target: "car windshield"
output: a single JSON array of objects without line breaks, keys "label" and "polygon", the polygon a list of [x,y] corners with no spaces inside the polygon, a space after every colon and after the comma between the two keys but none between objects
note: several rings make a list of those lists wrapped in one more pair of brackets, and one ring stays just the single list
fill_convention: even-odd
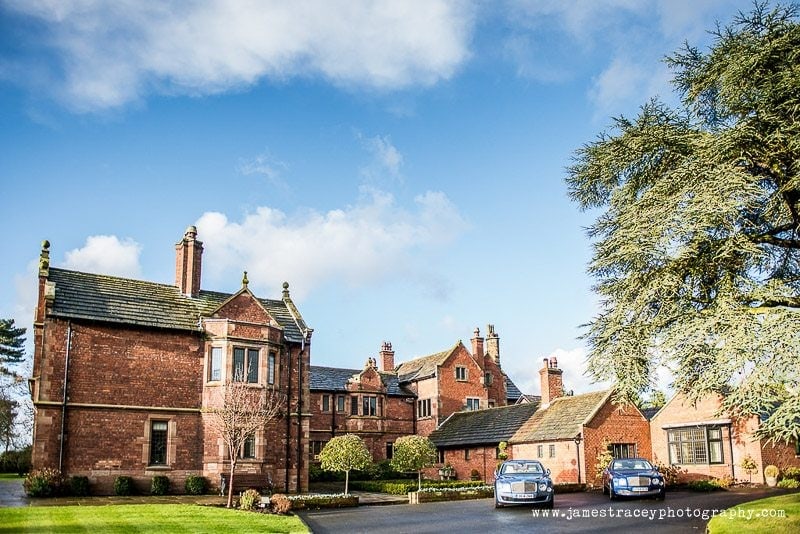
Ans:
[{"label": "car windshield", "polygon": [[614,470],[652,470],[653,466],[648,461],[641,459],[618,459],[613,461],[612,468]]},{"label": "car windshield", "polygon": [[540,463],[534,462],[515,462],[511,463],[505,463],[501,469],[501,474],[543,474],[543,469]]}]

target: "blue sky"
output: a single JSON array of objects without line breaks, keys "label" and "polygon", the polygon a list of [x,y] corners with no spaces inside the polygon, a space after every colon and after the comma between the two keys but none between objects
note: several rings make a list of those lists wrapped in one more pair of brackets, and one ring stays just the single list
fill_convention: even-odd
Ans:
[{"label": "blue sky", "polygon": [[567,197],[564,176],[573,151],[605,129],[614,115],[631,115],[651,96],[675,102],[663,58],[686,41],[705,49],[716,20],[725,23],[751,2],[700,0],[643,0],[450,2],[446,1],[132,2],[9,0],[0,5],[0,175],[3,199],[0,222],[5,230],[0,276],[0,314],[30,328],[35,294],[35,264],[41,240],[50,239],[54,266],[174,283],[174,245],[188,225],[197,224],[204,245],[203,288],[235,292],[246,269],[252,290],[261,297],[276,298],[285,279],[313,333],[312,364],[358,368],[386,341],[392,341],[398,362],[445,349],[491,322],[500,336],[502,367],[526,393],[538,393],[538,370],[544,357],[555,354],[565,372],[565,386],[579,392],[598,388],[582,375],[586,347],[578,337],[598,307],[585,271],[592,249],[584,231],[594,214],[579,212]]}]

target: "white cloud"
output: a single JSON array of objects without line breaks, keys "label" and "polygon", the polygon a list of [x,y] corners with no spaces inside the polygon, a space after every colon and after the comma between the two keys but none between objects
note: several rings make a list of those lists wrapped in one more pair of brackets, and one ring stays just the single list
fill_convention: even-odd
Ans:
[{"label": "white cloud", "polygon": [[139,278],[141,273],[139,258],[142,246],[130,239],[121,240],[115,236],[99,235],[88,237],[84,247],[68,251],[65,255],[64,267],[73,270],[105,274],[131,278]]},{"label": "white cloud", "polygon": [[275,158],[268,150],[249,159],[241,159],[237,167],[238,172],[246,176],[253,175],[259,175],[265,177],[271,185],[282,187],[287,187],[282,178],[282,173],[289,167],[286,163]]},{"label": "white cloud", "polygon": [[159,2],[84,0],[13,0],[6,7],[37,20],[31,27],[46,26],[47,36],[30,36],[55,52],[59,64],[52,72],[63,72],[63,79],[57,84],[58,96],[76,111],[91,111],[117,107],[144,97],[148,93],[204,95],[250,86],[265,78],[278,81],[297,76],[319,76],[339,86],[395,89],[413,85],[430,85],[452,76],[469,55],[467,47],[473,27],[474,9],[470,3],[448,0],[355,2],[348,0],[306,0],[302,1],[222,0],[199,2]]},{"label": "white cloud", "polygon": [[399,175],[400,167],[403,162],[403,157],[397,148],[393,145],[389,136],[377,136],[363,140],[365,145],[369,151],[373,154],[380,166],[391,174],[395,176]]},{"label": "white cloud", "polygon": [[260,207],[245,216],[241,222],[230,221],[226,215],[218,212],[206,212],[196,222],[200,239],[204,242],[204,265],[208,266],[204,274],[217,278],[239,276],[242,270],[247,270],[251,286],[272,293],[278,291],[283,280],[291,282],[292,296],[301,299],[317,286],[331,280],[359,288],[384,280],[400,272],[415,274],[430,267],[423,262],[424,251],[453,241],[466,226],[458,210],[442,192],[427,192],[415,198],[414,206],[411,210],[397,205],[393,196],[373,189],[363,189],[361,198],[355,205],[323,213],[308,211],[293,217],[271,207]]},{"label": "white cloud", "polygon": [[[549,359],[555,357],[558,361],[558,367],[563,370],[562,380],[565,390],[578,394],[601,390],[610,387],[610,382],[593,382],[591,378],[585,374],[587,353],[585,348],[580,347],[569,350],[558,348],[546,357]],[[508,364],[513,368],[511,373],[514,378],[515,383],[523,393],[540,395],[541,383],[539,371],[543,366],[543,357],[527,364],[523,369],[511,362]]]}]

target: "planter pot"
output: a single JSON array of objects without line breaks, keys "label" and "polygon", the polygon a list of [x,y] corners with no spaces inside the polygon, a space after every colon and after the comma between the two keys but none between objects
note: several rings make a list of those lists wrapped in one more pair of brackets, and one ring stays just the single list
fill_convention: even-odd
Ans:
[{"label": "planter pot", "polygon": [[778,482],[777,477],[765,477],[766,483],[769,487],[776,487]]}]

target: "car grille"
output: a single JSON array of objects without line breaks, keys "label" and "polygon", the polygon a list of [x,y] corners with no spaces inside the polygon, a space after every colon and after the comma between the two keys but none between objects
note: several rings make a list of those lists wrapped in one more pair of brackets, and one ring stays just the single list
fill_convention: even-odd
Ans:
[{"label": "car grille", "polygon": [[627,477],[627,482],[629,486],[649,486],[651,481],[650,477],[631,476],[633,477]]},{"label": "car grille", "polygon": [[536,492],[537,488],[537,482],[515,482],[511,484],[511,491],[514,493],[532,493]]}]

